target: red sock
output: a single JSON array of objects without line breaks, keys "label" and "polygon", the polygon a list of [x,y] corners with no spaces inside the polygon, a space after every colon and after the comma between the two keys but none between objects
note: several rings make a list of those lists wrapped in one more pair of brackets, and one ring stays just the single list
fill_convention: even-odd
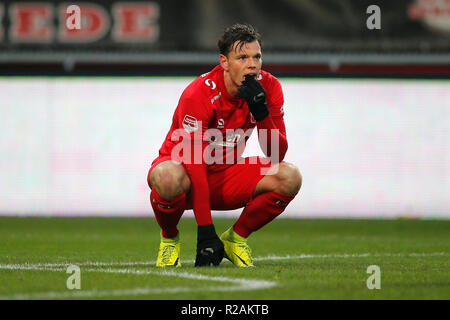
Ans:
[{"label": "red sock", "polygon": [[267,192],[257,196],[247,203],[247,204],[239,218],[233,227],[234,231],[239,235],[246,238],[253,232],[259,229],[271,221],[284,211],[286,207],[292,199],[294,199],[295,195],[287,195],[274,192]]},{"label": "red sock", "polygon": [[161,197],[153,187],[151,192],[150,199],[151,204],[157,221],[162,230],[163,237],[170,238],[174,238],[178,233],[177,225],[185,209],[186,201],[186,197],[184,192],[175,198],[171,200],[166,200]]}]

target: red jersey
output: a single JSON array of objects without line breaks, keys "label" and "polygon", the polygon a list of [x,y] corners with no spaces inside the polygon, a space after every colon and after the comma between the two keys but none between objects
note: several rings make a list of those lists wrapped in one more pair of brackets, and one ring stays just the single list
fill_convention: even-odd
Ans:
[{"label": "red jersey", "polygon": [[[287,149],[287,142],[283,117],[284,113],[283,108],[284,101],[283,94],[279,80],[269,73],[261,70],[257,78],[266,91],[266,99],[270,115],[265,119],[257,123],[249,111],[248,105],[243,98],[231,96],[226,89],[224,81],[224,69],[219,65],[209,72],[197,78],[186,88],[181,96],[173,117],[171,127],[162,146],[159,151],[159,156],[172,156],[179,153],[178,149],[180,142],[180,138],[174,138],[180,132],[191,137],[191,145],[201,146],[201,154],[192,161],[182,161],[185,168],[191,178],[191,195],[193,199],[194,214],[199,225],[212,224],[209,203],[209,189],[206,177],[207,171],[221,170],[236,163],[244,150],[245,144],[256,125],[260,134],[262,130],[266,130],[268,147],[263,152],[268,155],[270,149],[271,135],[275,135],[270,129],[278,129],[275,133],[278,140],[278,160],[282,160]],[[205,157],[203,153],[208,146],[211,150],[206,152],[210,157]]]}]

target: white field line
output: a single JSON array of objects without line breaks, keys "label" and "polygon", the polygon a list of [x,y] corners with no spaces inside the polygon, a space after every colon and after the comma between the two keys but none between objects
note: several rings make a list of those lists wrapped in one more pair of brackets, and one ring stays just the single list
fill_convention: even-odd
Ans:
[{"label": "white field line", "polygon": [[[378,253],[370,254],[372,253],[350,254],[304,254],[296,255],[276,256],[272,255],[268,256],[254,258],[254,261],[259,261],[307,259],[345,258],[379,257],[416,257],[439,256],[449,255],[449,252],[436,252],[432,253]],[[65,268],[70,265],[101,267],[110,267],[115,266],[124,267],[129,266],[133,267],[138,266],[155,266],[156,261],[124,262],[100,262],[86,261],[84,262],[72,262],[50,263],[39,263],[31,264],[27,263],[23,264],[6,264],[4,265],[0,264],[0,269],[23,270],[53,270],[56,268]],[[192,264],[196,261],[193,259],[188,259],[186,260],[182,259],[182,263]],[[66,269],[54,270],[57,271],[63,271]],[[225,258],[223,261],[227,261]]]},{"label": "white field line", "polygon": [[[210,291],[218,292],[219,291],[240,291],[264,289],[274,287],[278,283],[271,281],[249,279],[221,277],[215,277],[198,274],[183,272],[179,272],[164,270],[159,271],[124,269],[97,269],[93,269],[83,269],[82,272],[94,272],[147,275],[150,274],[155,275],[176,277],[206,281],[232,283],[232,286],[211,286],[198,288],[184,287],[160,288],[149,288],[151,287],[111,290],[68,291],[60,292],[48,292],[28,293],[14,294],[6,296],[0,296],[0,300],[17,300],[40,299],[55,299],[96,297],[113,296],[128,296],[170,293],[175,293],[201,291],[201,292]],[[58,271],[65,271],[65,268],[44,267],[30,266],[22,270],[35,270]]]},{"label": "white field line", "polygon": [[[158,288],[152,288],[148,287],[127,289],[109,290],[93,290],[54,292],[45,292],[17,294],[6,296],[0,296],[0,300],[17,300],[40,299],[54,299],[98,297],[110,296],[130,296],[156,294],[171,293],[192,292],[199,291],[203,292],[208,291],[221,292],[230,291],[239,291],[263,289],[277,286],[276,282],[260,280],[246,279],[236,279],[224,277],[214,277],[184,272],[164,271],[137,270],[129,269],[83,269],[83,272],[97,272],[127,274],[137,274],[142,275],[147,274],[178,277],[183,278],[217,282],[226,282],[234,284],[233,286],[212,286],[196,288],[186,287]],[[55,268],[47,268],[44,270],[55,271],[64,271],[67,269]],[[42,270],[39,267],[34,270]]]},{"label": "white field line", "polygon": [[111,290],[93,290],[85,291],[87,290],[73,291],[53,291],[47,292],[25,293],[15,294],[3,296],[0,296],[0,300],[27,300],[36,299],[40,300],[53,299],[66,299],[70,298],[74,299],[93,298],[124,296],[149,295],[150,294],[176,293],[187,292],[192,292],[191,288],[185,287],[178,287],[158,289],[159,288],[147,288],[139,288]]},{"label": "white field line", "polygon": [[449,255],[450,253],[446,252],[435,252],[433,253],[377,253],[373,254],[369,253],[357,254],[303,254],[297,255],[275,256],[269,256],[254,258],[255,261],[272,260],[285,260],[298,259],[331,258],[352,258],[375,257],[419,257],[438,256],[442,256]]},{"label": "white field line", "polygon": [[[99,298],[97,297],[129,296],[170,293],[192,292],[197,291],[239,291],[263,289],[277,286],[277,282],[251,279],[220,277],[214,277],[193,273],[164,270],[157,271],[151,270],[122,269],[102,268],[90,268],[81,270],[84,272],[95,272],[128,274],[169,276],[206,281],[231,283],[233,286],[212,286],[197,288],[183,287],[161,288],[153,288],[147,287],[127,289],[109,290],[92,290],[53,292],[45,292],[14,294],[6,296],[0,296],[0,300],[15,299],[23,300],[32,299]],[[0,265],[0,269],[17,270],[29,270],[52,271],[64,272],[69,265],[104,267],[107,266],[133,266],[154,265],[155,261],[137,262],[91,262],[90,261],[77,263],[49,263],[27,264],[12,264]],[[254,261],[275,260],[309,259],[314,258],[352,258],[393,256],[402,257],[413,257],[444,256],[450,254],[446,252],[436,252],[434,253],[408,253],[410,254],[396,253],[370,254],[371,253],[357,254],[309,254],[278,256],[270,256],[255,258]],[[195,260],[185,260],[184,263],[193,263]]]}]

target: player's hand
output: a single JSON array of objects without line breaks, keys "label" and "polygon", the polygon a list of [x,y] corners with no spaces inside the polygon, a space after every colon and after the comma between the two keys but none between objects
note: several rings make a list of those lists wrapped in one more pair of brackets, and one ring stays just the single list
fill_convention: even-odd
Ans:
[{"label": "player's hand", "polygon": [[210,225],[202,226],[198,226],[197,247],[197,252],[196,256],[195,267],[209,266],[212,264],[217,267],[221,262],[224,256],[224,245],[215,232],[214,225]]},{"label": "player's hand", "polygon": [[238,87],[238,89],[241,95],[247,102],[250,111],[256,121],[261,121],[269,115],[269,111],[267,105],[266,97],[266,93],[262,85],[256,80],[254,76],[250,75],[246,75],[242,85]]}]

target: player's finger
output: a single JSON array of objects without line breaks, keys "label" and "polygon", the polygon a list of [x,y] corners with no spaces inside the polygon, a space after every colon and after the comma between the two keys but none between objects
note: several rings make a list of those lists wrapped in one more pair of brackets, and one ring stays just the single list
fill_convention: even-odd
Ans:
[{"label": "player's finger", "polygon": [[249,89],[247,89],[249,88],[245,86],[242,86],[238,87],[238,90],[243,97],[246,98],[250,97],[251,95],[251,93]]},{"label": "player's finger", "polygon": [[242,85],[238,87],[239,92],[240,91],[243,90],[247,90],[248,88],[246,84],[242,83]]},{"label": "player's finger", "polygon": [[202,258],[197,259],[195,265],[197,267],[207,266],[208,264],[208,260],[205,260],[202,256]]},{"label": "player's finger", "polygon": [[260,91],[264,90],[261,84],[255,79],[252,80],[247,83],[247,86],[253,90],[257,90]]},{"label": "player's finger", "polygon": [[247,84],[251,84],[258,83],[258,81],[254,78],[256,77],[250,76],[252,77],[247,77],[245,80],[245,81]]},{"label": "player's finger", "polygon": [[221,262],[223,258],[223,255],[219,255],[215,257],[213,261],[213,264],[216,266],[218,266]]},{"label": "player's finger", "polygon": [[260,82],[253,77],[251,78],[249,78],[247,82],[249,86],[256,88],[263,88],[263,87]]}]

